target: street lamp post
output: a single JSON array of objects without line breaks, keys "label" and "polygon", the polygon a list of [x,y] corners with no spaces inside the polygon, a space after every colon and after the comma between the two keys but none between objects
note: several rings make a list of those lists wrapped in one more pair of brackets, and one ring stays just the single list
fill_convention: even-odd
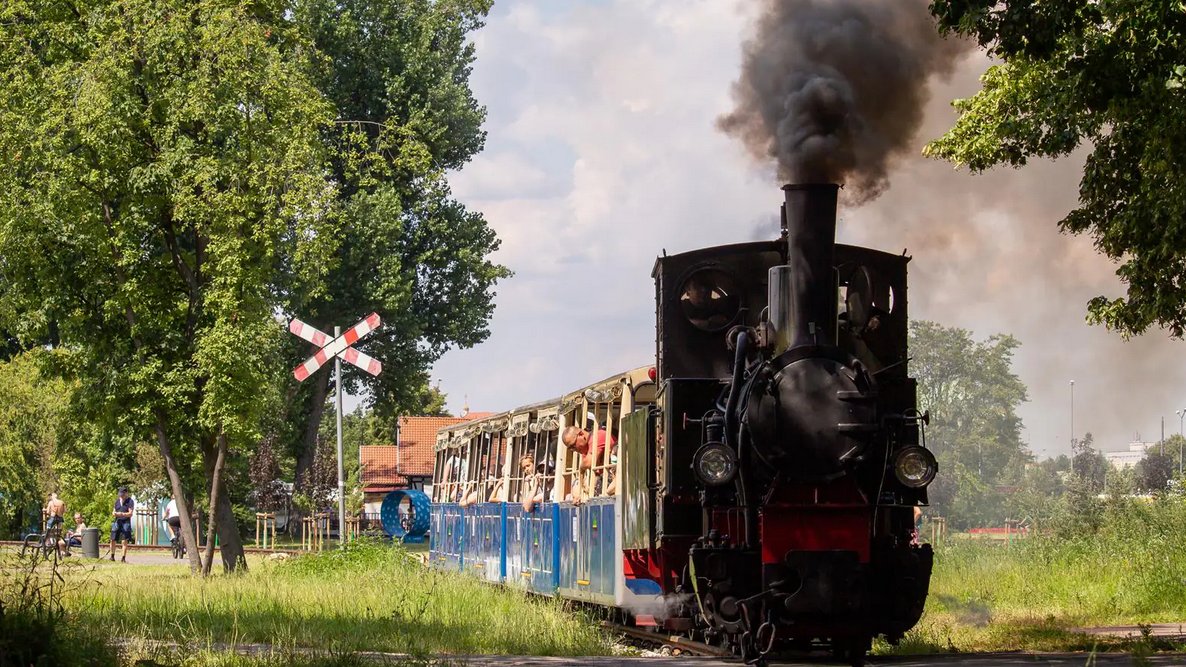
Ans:
[{"label": "street lamp post", "polygon": [[1186,409],[1176,410],[1176,414],[1180,417],[1180,425],[1179,456],[1179,476],[1182,476],[1183,466],[1182,458],[1183,450],[1183,441],[1182,437],[1183,425],[1183,419],[1186,418]]},{"label": "street lamp post", "polygon": [[1071,401],[1070,406],[1071,434],[1071,438],[1072,456],[1074,453],[1075,440],[1074,421],[1074,382],[1073,378],[1070,382],[1070,397]]}]

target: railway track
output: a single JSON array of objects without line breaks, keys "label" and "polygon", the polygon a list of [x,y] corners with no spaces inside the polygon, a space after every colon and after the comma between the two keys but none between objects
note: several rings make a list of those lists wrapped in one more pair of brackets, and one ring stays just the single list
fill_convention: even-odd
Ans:
[{"label": "railway track", "polygon": [[628,637],[637,642],[644,642],[658,647],[663,653],[675,656],[686,655],[724,658],[733,657],[733,653],[726,649],[691,640],[687,638],[604,621],[601,625],[608,630]]}]

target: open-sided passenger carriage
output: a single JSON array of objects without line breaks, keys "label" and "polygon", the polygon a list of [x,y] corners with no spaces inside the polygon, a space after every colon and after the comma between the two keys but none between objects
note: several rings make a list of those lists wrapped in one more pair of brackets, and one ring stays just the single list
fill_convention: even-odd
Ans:
[{"label": "open-sided passenger carriage", "polygon": [[[430,556],[436,566],[470,572],[491,581],[505,582],[543,594],[636,609],[658,603],[659,587],[651,580],[635,580],[623,571],[622,548],[647,514],[648,486],[653,479],[654,452],[648,452],[645,421],[656,394],[652,367],[643,367],[609,378],[559,398],[443,429],[437,439]],[[588,430],[592,444],[604,439],[605,448],[590,447],[591,466],[581,469],[582,454],[563,443],[563,432],[572,425]],[[533,471],[525,474],[519,463],[524,456],[531,456]],[[524,500],[543,497],[527,509]]]}]

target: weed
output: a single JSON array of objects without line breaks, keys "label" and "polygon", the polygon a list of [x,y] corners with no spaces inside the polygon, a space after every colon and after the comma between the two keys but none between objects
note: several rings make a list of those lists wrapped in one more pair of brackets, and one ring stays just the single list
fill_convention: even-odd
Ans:
[{"label": "weed", "polygon": [[61,665],[65,667],[97,667],[116,663],[116,654],[105,644],[105,638],[95,630],[70,623],[62,602],[63,596],[85,584],[85,577],[76,577],[69,585],[64,574],[66,569],[54,554],[45,557],[39,550],[24,556],[6,556],[0,559],[0,667],[24,667],[28,665]]}]

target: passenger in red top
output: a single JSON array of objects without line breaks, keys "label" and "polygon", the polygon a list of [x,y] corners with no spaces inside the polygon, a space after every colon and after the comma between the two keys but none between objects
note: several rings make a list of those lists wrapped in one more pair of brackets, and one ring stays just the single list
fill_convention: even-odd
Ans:
[{"label": "passenger in red top", "polygon": [[[561,437],[566,447],[575,450],[582,455],[581,469],[586,470],[594,467],[595,462],[603,464],[607,463],[604,454],[607,447],[607,440],[610,447],[616,446],[616,439],[609,435],[608,431],[604,429],[597,431],[597,447],[590,448],[590,443],[592,436],[587,430],[574,426],[568,426]],[[595,474],[600,474],[600,470],[595,470]]]}]

